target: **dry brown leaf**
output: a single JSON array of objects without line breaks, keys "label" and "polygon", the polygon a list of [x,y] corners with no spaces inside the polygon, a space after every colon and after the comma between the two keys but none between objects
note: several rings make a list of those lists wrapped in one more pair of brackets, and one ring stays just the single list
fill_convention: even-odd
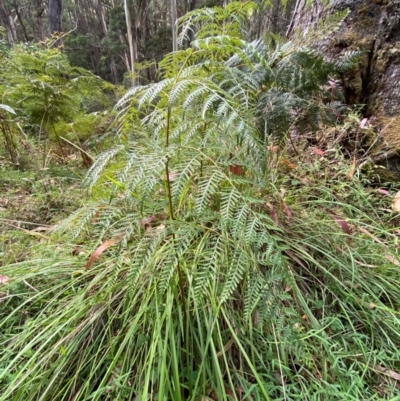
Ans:
[{"label": "dry brown leaf", "polygon": [[242,175],[242,166],[240,165],[234,164],[236,165],[230,165],[229,168],[230,172],[235,175],[240,176]]},{"label": "dry brown leaf", "polygon": [[223,350],[219,351],[216,355],[218,359],[220,357],[222,356],[227,352],[228,352],[235,342],[235,339],[232,337],[227,343],[224,347]]},{"label": "dry brown leaf", "polygon": [[400,381],[400,375],[398,372],[388,369],[387,369],[382,366],[378,365],[372,368],[375,368],[373,369],[397,381]]},{"label": "dry brown leaf", "polygon": [[393,203],[392,206],[392,210],[396,212],[400,212],[400,191],[398,191],[394,197]]},{"label": "dry brown leaf", "polygon": [[392,263],[397,266],[400,266],[400,264],[399,260],[395,259],[392,255],[388,254],[387,255],[386,253],[385,258],[388,260]]},{"label": "dry brown leaf", "polygon": [[290,207],[283,201],[282,200],[283,212],[288,218],[290,220],[293,216],[292,209],[291,211]]},{"label": "dry brown leaf", "polygon": [[89,270],[89,269],[93,263],[97,260],[102,253],[110,247],[118,242],[119,242],[120,238],[113,238],[111,239],[106,241],[97,248],[93,253],[86,264],[85,269],[85,270]]},{"label": "dry brown leaf", "polygon": [[324,156],[325,152],[323,150],[316,147],[314,147],[311,149],[314,154],[315,152],[315,154],[320,156]]},{"label": "dry brown leaf", "polygon": [[348,224],[344,219],[333,212],[329,210],[326,211],[330,214],[331,214],[336,222],[348,236],[351,236],[351,230]]},{"label": "dry brown leaf", "polygon": [[367,230],[361,227],[358,227],[359,231],[360,231],[372,238],[374,241],[382,245],[382,246],[386,247],[388,246],[384,243],[378,238]]},{"label": "dry brown leaf", "polygon": [[170,182],[171,180],[171,182],[175,181],[178,175],[178,172],[174,171],[170,172],[168,176]]},{"label": "dry brown leaf", "polygon": [[155,217],[151,216],[144,218],[140,220],[140,224],[144,227],[145,227],[151,224],[155,219]]},{"label": "dry brown leaf", "polygon": [[385,195],[390,196],[390,192],[387,190],[380,188],[375,191]]},{"label": "dry brown leaf", "polygon": [[270,211],[270,215],[273,222],[277,224],[278,222],[278,213],[277,208],[273,205],[269,203],[267,203],[268,208],[269,206]]},{"label": "dry brown leaf", "polygon": [[30,230],[30,232],[41,232],[50,231],[54,228],[50,226],[40,226],[34,229]]}]

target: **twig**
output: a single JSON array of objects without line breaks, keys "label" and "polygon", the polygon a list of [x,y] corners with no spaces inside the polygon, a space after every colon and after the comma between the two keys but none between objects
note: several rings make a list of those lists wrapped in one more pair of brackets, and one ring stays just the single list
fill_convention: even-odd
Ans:
[{"label": "twig", "polygon": [[39,292],[39,290],[38,290],[31,285],[25,280],[23,280],[24,284],[28,287],[36,292]]},{"label": "twig", "polygon": [[38,226],[43,227],[52,227],[49,225],[41,224],[29,222],[26,221],[14,220],[0,218],[0,221],[3,221],[7,223],[20,223],[25,224]]}]

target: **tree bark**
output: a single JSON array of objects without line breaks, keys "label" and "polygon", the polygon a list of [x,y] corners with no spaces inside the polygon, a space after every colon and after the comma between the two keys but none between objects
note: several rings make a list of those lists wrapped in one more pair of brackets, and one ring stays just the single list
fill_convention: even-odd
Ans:
[{"label": "tree bark", "polygon": [[287,38],[292,35],[295,29],[300,29],[305,37],[308,32],[309,28],[312,27],[323,17],[325,8],[324,7],[319,0],[313,1],[311,7],[308,4],[308,0],[297,0],[295,6],[291,21],[289,25],[286,34]]},{"label": "tree bark", "polygon": [[14,1],[15,10],[17,17],[23,31],[26,42],[29,42],[29,36],[28,36],[26,28],[23,20],[19,11],[19,7],[17,3],[15,2]]},{"label": "tree bark", "polygon": [[107,36],[108,30],[106,21],[105,12],[102,0],[98,0],[97,5],[97,11],[100,22],[104,36]]},{"label": "tree bark", "polygon": [[127,31],[128,39],[130,54],[130,67],[132,75],[132,86],[135,86],[135,56],[136,52],[135,45],[132,32],[132,22],[131,18],[129,5],[127,0],[124,0],[124,5],[126,20]]},{"label": "tree bark", "polygon": [[7,40],[10,45],[12,45],[18,41],[18,38],[14,21],[11,11],[6,8],[6,6],[2,0],[0,3],[0,22],[1,20],[6,29]]},{"label": "tree bark", "polygon": [[188,12],[193,11],[196,7],[196,0],[189,0],[187,1],[187,5],[186,12]]},{"label": "tree bark", "polygon": [[177,29],[176,25],[177,21],[177,13],[176,0],[171,0],[171,22],[172,36],[172,40],[173,52],[177,51],[178,50],[177,39]]},{"label": "tree bark", "polygon": [[44,27],[43,22],[42,16],[44,11],[44,9],[40,3],[42,2],[39,2],[37,10],[37,26],[38,30],[39,40],[43,42],[45,39]]},{"label": "tree bark", "polygon": [[62,31],[61,15],[62,11],[62,0],[49,0],[48,5],[49,28],[50,34],[59,33],[63,32]]},{"label": "tree bark", "polygon": [[350,85],[347,89],[347,97],[350,103],[364,103],[366,107],[364,111],[367,117],[377,111],[380,105],[380,112],[392,117],[399,114],[400,106],[400,88],[399,84],[400,76],[400,0],[331,0],[332,6],[329,11],[318,2],[314,2],[311,11],[306,5],[306,0],[299,0],[294,14],[292,26],[289,30],[291,34],[295,28],[299,28],[302,33],[306,35],[310,27],[316,24],[320,19],[328,14],[349,8],[350,12],[338,31],[330,38],[321,41],[316,45],[330,56],[336,57],[347,51],[362,50],[367,53],[362,59],[356,75],[353,80],[346,79]]},{"label": "tree bark", "polygon": [[387,151],[388,155],[400,152],[400,0],[330,0],[331,9],[325,7],[318,1],[314,1],[311,9],[306,7],[306,0],[298,0],[291,25],[288,30],[289,36],[297,28],[305,35],[311,26],[315,25],[319,19],[327,14],[349,9],[349,14],[335,33],[317,42],[316,46],[332,58],[336,58],[347,51],[359,50],[366,51],[358,66],[343,76],[343,82],[346,100],[350,104],[361,104],[365,105],[362,111],[365,117],[369,118],[380,131],[380,140],[379,151]]}]

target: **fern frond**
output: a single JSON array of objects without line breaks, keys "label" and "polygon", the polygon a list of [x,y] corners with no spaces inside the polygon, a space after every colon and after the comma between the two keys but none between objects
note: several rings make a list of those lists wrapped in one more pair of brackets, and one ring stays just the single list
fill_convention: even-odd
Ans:
[{"label": "fern frond", "polygon": [[124,148],[123,146],[116,146],[108,151],[103,153],[96,159],[94,163],[89,170],[85,179],[84,184],[92,187],[96,182],[99,178],[105,167],[111,159],[115,158]]},{"label": "fern frond", "polygon": [[209,208],[211,200],[214,194],[216,194],[222,182],[226,179],[224,175],[220,170],[210,170],[209,174],[206,173],[198,185],[198,192],[195,207],[195,211],[197,215],[202,215],[206,208]]},{"label": "fern frond", "polygon": [[250,272],[248,276],[247,283],[247,287],[244,298],[244,311],[243,316],[245,323],[248,323],[250,320],[254,311],[260,303],[261,297],[268,284],[261,272],[256,270]]},{"label": "fern frond", "polygon": [[[235,188],[230,188],[222,192],[221,199],[221,223],[224,230],[229,230],[234,220],[234,214],[237,208],[237,206],[242,197],[239,191]],[[238,223],[236,220],[235,224],[237,227]]]},{"label": "fern frond", "polygon": [[236,289],[237,289],[239,282],[243,280],[245,274],[251,272],[254,265],[254,261],[251,254],[249,249],[244,248],[243,250],[239,244],[233,252],[229,266],[225,283],[220,297],[220,303],[222,304],[228,300]]},{"label": "fern frond", "polygon": [[133,291],[142,274],[152,274],[151,267],[155,267],[160,249],[168,236],[168,232],[163,229],[156,229],[153,231],[149,232],[137,241],[134,244],[133,251],[131,255],[131,263],[127,275],[127,280],[128,288]]}]

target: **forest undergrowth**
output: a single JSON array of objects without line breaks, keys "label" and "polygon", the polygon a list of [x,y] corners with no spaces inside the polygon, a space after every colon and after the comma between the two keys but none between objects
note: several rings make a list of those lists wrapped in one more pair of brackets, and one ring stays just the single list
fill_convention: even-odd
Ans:
[{"label": "forest undergrowth", "polygon": [[[96,157],[84,180],[85,192],[66,180],[62,186],[66,201],[81,193],[80,205],[64,219],[51,219],[42,238],[18,239],[13,247],[29,248],[28,259],[21,248],[1,266],[0,303],[0,401],[167,400],[398,400],[400,376],[399,277],[399,217],[391,207],[399,185],[380,182],[377,173],[367,173],[368,154],[362,151],[362,133],[367,125],[361,114],[333,98],[328,82],[356,64],[359,54],[349,54],[341,60],[329,60],[299,41],[245,41],[244,27],[256,4],[233,2],[223,9],[202,9],[188,14],[180,20],[180,42],[183,46],[194,29],[195,41],[166,57],[160,65],[161,81],[129,89],[116,106],[113,146]],[[326,22],[324,32],[337,26],[343,15]]]}]

